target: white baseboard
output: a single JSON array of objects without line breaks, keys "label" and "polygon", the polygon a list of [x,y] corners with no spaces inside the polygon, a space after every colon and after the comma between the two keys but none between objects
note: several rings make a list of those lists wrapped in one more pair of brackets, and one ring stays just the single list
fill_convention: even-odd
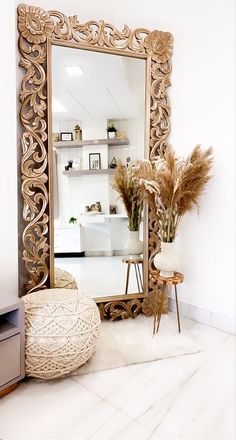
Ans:
[{"label": "white baseboard", "polygon": [[113,250],[109,251],[85,251],[85,256],[88,257],[99,257],[104,256],[102,257],[120,256],[124,256],[129,255],[126,251],[122,250]]},{"label": "white baseboard", "polygon": [[[236,334],[236,321],[232,318],[213,312],[204,309],[190,304],[185,303],[181,301],[177,301],[179,302],[180,315],[193,320],[232,334]],[[175,299],[170,297],[169,296],[168,306],[170,311],[175,312],[176,310]]]}]

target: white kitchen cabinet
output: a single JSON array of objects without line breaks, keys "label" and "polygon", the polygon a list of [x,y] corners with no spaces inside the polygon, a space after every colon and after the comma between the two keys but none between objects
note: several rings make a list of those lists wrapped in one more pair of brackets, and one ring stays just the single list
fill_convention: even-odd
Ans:
[{"label": "white kitchen cabinet", "polygon": [[72,226],[56,227],[54,231],[54,253],[79,253],[84,252],[84,235],[83,226]]}]

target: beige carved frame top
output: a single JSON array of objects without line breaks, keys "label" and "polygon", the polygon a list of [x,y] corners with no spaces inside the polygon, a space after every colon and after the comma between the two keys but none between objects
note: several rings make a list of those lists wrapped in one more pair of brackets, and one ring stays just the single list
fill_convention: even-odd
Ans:
[{"label": "beige carved frame top", "polygon": [[[146,131],[147,143],[149,147],[149,157],[152,161],[167,145],[167,140],[170,130],[170,106],[166,88],[170,85],[172,46],[173,39],[170,33],[156,30],[152,31],[141,28],[130,30],[127,25],[120,31],[110,24],[103,21],[91,21],[81,24],[76,16],[67,17],[63,13],[56,11],[45,11],[39,7],[20,4],[18,10],[19,48],[21,55],[20,65],[25,71],[20,90],[20,118],[22,129],[21,139],[22,149],[21,167],[22,181],[21,192],[23,200],[23,228],[22,235],[24,270],[25,281],[23,294],[29,293],[50,286],[50,264],[52,260],[50,256],[50,246],[52,239],[50,232],[50,211],[52,207],[50,203],[50,131],[47,126],[50,119],[48,112],[49,86],[48,79],[50,74],[49,63],[49,55],[51,44],[70,44],[80,48],[85,48],[91,50],[102,50],[118,54],[143,58],[147,59],[146,110],[149,117]],[[116,297],[112,300],[104,298],[98,305],[100,309],[102,319],[111,319],[133,317],[137,316],[141,311],[148,315],[152,313],[153,291],[155,287],[152,276],[153,264],[152,260],[158,249],[159,245],[156,232],[157,227],[154,213],[149,209],[148,218],[146,259],[148,266],[146,285],[147,296],[141,295],[131,295]]]}]

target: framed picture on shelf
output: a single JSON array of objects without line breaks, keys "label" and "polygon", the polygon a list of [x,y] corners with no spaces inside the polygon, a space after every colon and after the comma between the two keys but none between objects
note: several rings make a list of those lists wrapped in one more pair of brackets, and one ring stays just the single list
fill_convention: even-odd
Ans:
[{"label": "framed picture on shelf", "polygon": [[109,208],[109,213],[114,215],[117,214],[117,210],[116,205],[110,205]]},{"label": "framed picture on shelf", "polygon": [[89,153],[89,169],[92,170],[97,170],[101,169],[101,160],[100,153]]},{"label": "framed picture on shelf", "polygon": [[72,141],[73,139],[73,133],[71,132],[61,132],[60,135],[60,140],[63,141]]}]

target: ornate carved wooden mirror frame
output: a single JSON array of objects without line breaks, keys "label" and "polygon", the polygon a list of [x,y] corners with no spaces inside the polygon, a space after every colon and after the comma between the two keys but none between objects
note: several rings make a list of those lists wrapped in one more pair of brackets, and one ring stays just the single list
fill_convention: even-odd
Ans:
[{"label": "ornate carved wooden mirror frame", "polygon": [[[103,21],[91,21],[81,24],[76,16],[68,17],[57,11],[45,11],[38,7],[21,4],[18,9],[19,48],[21,55],[20,65],[25,71],[20,90],[20,119],[22,128],[21,139],[22,148],[21,167],[22,180],[21,191],[23,202],[23,226],[22,235],[24,270],[24,294],[53,285],[52,249],[53,251],[52,223],[50,214],[52,218],[51,187],[51,152],[50,116],[48,110],[50,95],[49,79],[50,75],[50,50],[52,44],[67,45],[78,48],[146,59],[146,118],[148,122],[146,129],[146,141],[151,161],[165,148],[170,130],[170,107],[166,88],[170,85],[172,45],[172,34],[156,30],[152,31],[141,28],[131,30],[126,26],[120,31],[110,24]],[[147,231],[147,246],[144,254],[147,270],[145,294],[121,296],[100,299],[98,304],[102,319],[110,319],[135,317],[142,311],[147,315],[152,313],[152,294],[154,287],[152,277],[153,265],[152,260],[159,247],[156,231],[157,227],[154,214],[149,208]]]}]

